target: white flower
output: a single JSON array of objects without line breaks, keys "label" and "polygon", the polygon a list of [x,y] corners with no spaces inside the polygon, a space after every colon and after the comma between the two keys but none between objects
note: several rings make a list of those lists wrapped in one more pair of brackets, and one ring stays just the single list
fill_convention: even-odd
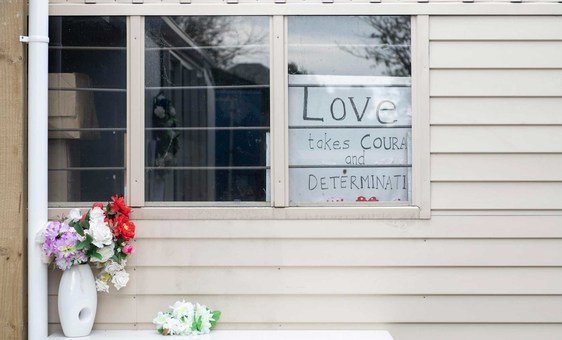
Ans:
[{"label": "white flower", "polygon": [[39,249],[41,255],[41,259],[42,263],[46,264],[50,264],[52,260],[52,258],[51,257],[46,255],[42,248],[43,245],[45,241],[45,229],[41,229],[36,233],[35,238],[36,247]]},{"label": "white flower", "polygon": [[176,115],[176,111],[174,107],[170,107],[170,114],[171,116],[175,116]]},{"label": "white flower", "polygon": [[91,223],[102,222],[104,222],[105,216],[104,210],[99,207],[95,207],[89,211],[89,218]]},{"label": "white flower", "polygon": [[183,299],[182,301],[178,301],[174,303],[175,304],[169,307],[172,309],[172,315],[177,318],[186,317],[190,319],[192,319],[193,318],[194,308],[193,304],[186,302]]},{"label": "white flower", "polygon": [[96,287],[96,290],[99,292],[104,292],[108,293],[109,291],[109,287],[107,283],[99,279],[96,279],[95,283]]},{"label": "white flower", "polygon": [[161,106],[157,106],[154,110],[154,114],[159,118],[164,118],[165,114],[165,109]]},{"label": "white flower", "polygon": [[187,325],[183,323],[179,320],[174,318],[169,318],[165,324],[164,323],[163,328],[168,330],[170,335],[181,335],[185,332],[188,331]]},{"label": "white flower", "polygon": [[102,259],[98,259],[93,257],[89,260],[92,262],[99,262],[103,263],[108,261],[114,254],[114,250],[115,244],[112,242],[111,244],[97,250],[97,251],[102,257]]},{"label": "white flower", "polygon": [[45,229],[42,229],[38,231],[35,236],[35,243],[41,245],[45,242]]},{"label": "white flower", "polygon": [[82,217],[81,213],[79,209],[76,208],[71,210],[70,211],[65,221],[65,223],[68,223],[73,221],[77,221],[81,219]]},{"label": "white flower", "polygon": [[115,275],[118,272],[124,270],[125,264],[127,262],[123,261],[121,262],[123,263],[119,263],[112,260],[109,260],[105,265],[105,271],[111,275]]},{"label": "white flower", "polygon": [[112,280],[111,281],[117,290],[119,290],[122,288],[126,286],[129,280],[129,275],[126,271],[122,270],[123,271],[116,272],[113,276]]},{"label": "white flower", "polygon": [[167,323],[168,321],[171,317],[170,315],[166,313],[158,312],[157,316],[153,319],[153,323],[160,327]]},{"label": "white flower", "polygon": [[92,244],[99,248],[105,247],[103,246],[112,244],[113,235],[109,227],[106,222],[100,221],[91,221],[89,228],[85,232],[89,234],[93,239]]},{"label": "white flower", "polygon": [[43,252],[41,252],[41,262],[45,264],[50,264],[52,262],[53,258],[48,256]]},{"label": "white flower", "polygon": [[195,309],[195,317],[196,319],[201,318],[201,330],[200,334],[206,334],[210,332],[211,324],[211,320],[213,320],[213,315],[211,311],[205,306],[197,303]]},{"label": "white flower", "polygon": [[[159,312],[153,322],[157,327],[157,329],[164,335],[198,335],[207,334],[210,332],[212,325],[215,321],[213,317],[213,311],[206,307],[205,305],[195,304],[182,300],[174,303],[170,308],[171,310],[163,313]],[[197,327],[194,327],[194,321],[198,321]]]}]

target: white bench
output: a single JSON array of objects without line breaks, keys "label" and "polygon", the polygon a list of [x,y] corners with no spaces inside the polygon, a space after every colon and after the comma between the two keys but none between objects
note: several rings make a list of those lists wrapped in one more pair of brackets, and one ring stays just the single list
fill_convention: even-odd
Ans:
[{"label": "white bench", "polygon": [[[203,340],[394,340],[388,331],[377,331],[296,331],[290,330],[268,331],[241,331],[235,330],[231,331],[223,330],[216,330],[207,335],[187,337],[175,336],[162,336],[153,331],[93,331],[90,336],[77,338],[81,340],[119,340],[125,339],[144,340],[153,340],[157,339],[164,340],[184,339]],[[49,336],[49,340],[58,340],[69,339],[60,333]]]}]

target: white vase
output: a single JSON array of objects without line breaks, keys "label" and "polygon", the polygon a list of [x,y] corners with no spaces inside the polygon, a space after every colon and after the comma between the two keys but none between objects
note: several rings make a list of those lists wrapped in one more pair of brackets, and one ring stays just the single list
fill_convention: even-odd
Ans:
[{"label": "white vase", "polygon": [[59,287],[58,298],[58,309],[61,326],[66,337],[76,337],[85,336],[91,333],[96,313],[97,305],[97,293],[95,285],[95,279],[89,264],[73,265],[71,268],[63,272]]}]

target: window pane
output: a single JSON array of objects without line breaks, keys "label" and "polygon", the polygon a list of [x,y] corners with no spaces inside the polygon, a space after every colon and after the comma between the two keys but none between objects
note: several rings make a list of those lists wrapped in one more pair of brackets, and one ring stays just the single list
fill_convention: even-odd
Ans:
[{"label": "window pane", "polygon": [[202,16],[186,17],[145,17],[146,32],[145,51],[146,201],[208,202],[219,201],[266,201],[268,189],[268,146],[270,120],[269,81],[269,17]]},{"label": "window pane", "polygon": [[411,159],[411,111],[410,16],[296,16],[288,19],[289,97],[289,149],[290,205],[348,203],[367,205],[382,202],[406,203],[410,201]]},{"label": "window pane", "polygon": [[411,41],[410,16],[295,16],[289,18],[288,32],[289,36],[289,74],[305,74],[359,76],[367,75],[374,76],[411,76],[411,66],[410,49]]},{"label": "window pane", "polygon": [[[267,174],[265,169],[257,169],[241,167],[235,167],[228,169],[223,169],[219,167],[213,167],[209,170],[194,168],[185,169],[163,168],[148,168],[147,173],[147,187],[155,201],[166,201],[167,194],[174,197],[174,201],[193,201],[198,202],[211,201],[208,197],[212,197],[214,201],[231,202],[254,201],[265,201],[267,196],[266,187]],[[191,190],[184,190],[187,186]]]},{"label": "window pane", "polygon": [[126,64],[127,60],[126,41],[126,21],[124,17],[50,17],[49,28],[50,41],[49,48],[49,202],[85,202],[106,200],[111,194],[124,194],[126,117]]},{"label": "window pane", "polygon": [[[49,179],[50,183],[55,182],[57,186],[49,186],[49,200],[52,202],[62,202],[66,201],[79,202],[90,202],[106,200],[113,193],[122,192],[123,188],[125,170],[122,166],[121,168],[110,168],[106,170],[100,170],[92,168],[78,168],[78,170],[49,169]],[[76,191],[75,188],[80,188],[80,191]]]}]

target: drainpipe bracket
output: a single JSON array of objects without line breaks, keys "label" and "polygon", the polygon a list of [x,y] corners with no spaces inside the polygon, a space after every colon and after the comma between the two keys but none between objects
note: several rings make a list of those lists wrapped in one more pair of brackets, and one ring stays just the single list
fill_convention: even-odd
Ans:
[{"label": "drainpipe bracket", "polygon": [[49,37],[47,36],[20,36],[19,39],[20,42],[25,43],[40,42],[45,43],[49,43]]}]

